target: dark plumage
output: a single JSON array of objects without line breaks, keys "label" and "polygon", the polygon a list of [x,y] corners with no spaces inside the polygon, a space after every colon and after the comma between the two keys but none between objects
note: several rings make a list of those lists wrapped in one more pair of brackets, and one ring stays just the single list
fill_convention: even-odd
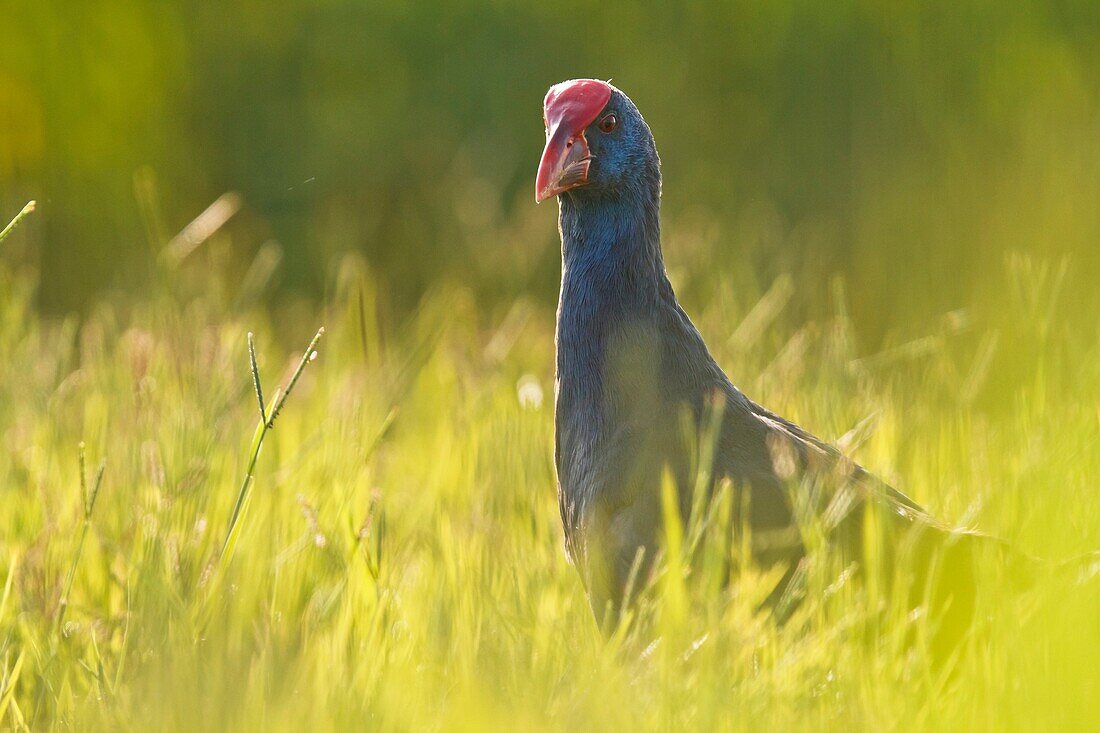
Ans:
[{"label": "dark plumage", "polygon": [[583,80],[556,85],[546,97],[547,146],[539,172],[536,199],[559,195],[563,269],[557,324],[556,460],[560,505],[568,552],[581,573],[598,619],[614,618],[636,557],[644,571],[656,553],[661,535],[661,480],[666,467],[679,486],[681,513],[688,515],[696,473],[683,426],[685,414],[698,430],[716,408],[720,417],[708,492],[720,479],[729,479],[738,495],[735,506],[748,498],[746,522],[752,530],[755,560],[764,566],[783,562],[790,572],[806,554],[794,507],[806,504],[808,483],[826,488],[810,506],[835,544],[858,559],[868,506],[880,510],[887,528],[919,533],[914,545],[926,564],[935,553],[952,572],[953,607],[960,618],[970,613],[973,564],[970,554],[977,535],[946,530],[905,496],[845,459],[835,448],[753,402],[736,388],[712,357],[701,335],[679,304],[665,272],[660,240],[661,165],[651,132],[634,104],[620,91],[602,82]]}]

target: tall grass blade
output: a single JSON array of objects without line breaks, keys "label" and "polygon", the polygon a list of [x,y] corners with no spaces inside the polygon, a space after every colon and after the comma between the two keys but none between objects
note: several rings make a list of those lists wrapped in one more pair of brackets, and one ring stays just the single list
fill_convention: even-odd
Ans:
[{"label": "tall grass blade", "polygon": [[0,233],[0,244],[19,226],[25,217],[35,211],[36,203],[33,199],[27,203],[23,208],[7,225]]},{"label": "tall grass blade", "polygon": [[296,368],[284,389],[276,391],[270,414],[266,414],[256,356],[253,335],[249,332],[248,339],[251,372],[260,412],[260,417],[249,448],[249,456],[245,475],[236,498],[219,555],[219,560],[223,565],[229,561],[249,502],[257,461],[267,432],[274,427],[274,422],[307,365],[317,357],[316,346],[326,330],[322,327],[316,333],[300,359]]},{"label": "tall grass blade", "polygon": [[56,623],[56,632],[61,633],[75,577],[86,540],[90,527],[95,505],[101,486],[106,464],[105,460],[101,462],[97,470],[96,477],[89,493],[87,486],[85,471],[85,446],[81,442],[79,454],[81,497],[81,505],[83,518],[78,542],[67,574],[59,604]]}]

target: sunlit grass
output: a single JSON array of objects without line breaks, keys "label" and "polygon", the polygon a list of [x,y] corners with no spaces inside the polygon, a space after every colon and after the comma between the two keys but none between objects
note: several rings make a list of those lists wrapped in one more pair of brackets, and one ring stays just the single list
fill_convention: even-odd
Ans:
[{"label": "sunlit grass", "polygon": [[[0,269],[0,492],[0,724],[14,729],[257,730],[397,729],[1086,730],[1100,725],[1100,581],[1052,572],[1018,593],[992,558],[985,564],[975,639],[945,666],[912,642],[915,619],[879,612],[828,563],[808,582],[809,599],[782,628],[755,610],[777,578],[750,570],[728,591],[719,577],[730,548],[688,529],[669,528],[670,564],[643,595],[639,617],[604,641],[563,551],[552,469],[552,309],[527,303],[484,311],[471,292],[446,287],[429,294],[414,317],[391,322],[379,315],[376,290],[357,262],[348,260],[322,310],[286,321],[235,301],[232,284],[203,269],[207,291],[188,295],[168,287],[144,299],[108,297],[84,319],[46,320],[33,314],[34,276]],[[960,329],[955,315],[936,333],[905,333],[881,355],[856,354],[839,287],[835,308],[809,323],[790,322],[783,307],[798,294],[786,277],[765,295],[689,303],[724,365],[747,392],[828,437],[840,437],[867,464],[951,522],[977,524],[1037,555],[1063,557],[1100,547],[1098,335],[1058,329],[1065,272],[1024,258],[1004,268],[1003,320],[987,318]],[[293,398],[274,419],[282,398],[257,403],[260,376],[296,386]],[[322,359],[305,370],[317,340],[299,357],[318,320],[329,326]],[[86,489],[81,443],[107,467]],[[209,578],[226,545],[229,527],[234,557]],[[688,545],[702,561],[690,574],[680,560]],[[243,497],[250,507],[245,521],[232,520]]]}]

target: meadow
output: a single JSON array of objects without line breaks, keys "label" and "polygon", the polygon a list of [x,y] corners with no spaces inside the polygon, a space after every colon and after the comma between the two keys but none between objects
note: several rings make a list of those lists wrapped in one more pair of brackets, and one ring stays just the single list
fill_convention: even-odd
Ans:
[{"label": "meadow", "polygon": [[[11,730],[999,730],[1095,730],[1100,724],[1100,576],[1052,571],[1017,590],[995,562],[985,563],[973,638],[946,664],[936,664],[910,632],[922,619],[874,613],[843,575],[819,578],[818,591],[790,623],[779,628],[756,606],[775,579],[752,573],[728,589],[678,562],[685,537],[669,530],[670,564],[633,619],[608,640],[598,634],[576,573],[564,556],[553,474],[553,309],[542,300],[522,298],[490,306],[461,281],[437,284],[406,314],[394,314],[366,260],[351,254],[331,263],[323,301],[271,305],[264,295],[279,264],[278,253],[262,248],[242,278],[225,274],[231,236],[209,232],[180,258],[154,248],[148,253],[149,288],[106,291],[81,315],[45,316],[35,307],[40,272],[3,256],[22,231],[18,228],[0,248],[0,723]],[[1100,338],[1066,316],[1087,284],[1069,261],[1013,254],[986,274],[999,297],[982,308],[945,312],[924,332],[901,332],[877,352],[859,352],[843,279],[804,284],[787,273],[763,285],[736,271],[715,286],[692,278],[707,262],[683,235],[669,249],[672,276],[721,363],[748,394],[831,439],[949,522],[981,527],[1040,557],[1063,558],[1100,548]],[[807,317],[801,293],[815,284],[830,290],[830,306]]]}]

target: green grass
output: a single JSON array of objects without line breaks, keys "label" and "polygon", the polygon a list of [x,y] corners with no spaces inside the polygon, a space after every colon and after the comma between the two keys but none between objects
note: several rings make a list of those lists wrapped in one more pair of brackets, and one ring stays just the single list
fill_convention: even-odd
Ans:
[{"label": "green grass", "polygon": [[[246,301],[216,267],[184,263],[149,295],[107,296],[84,318],[44,319],[34,311],[35,274],[5,265],[0,254],[0,726],[14,729],[165,730],[495,729],[500,730],[1087,730],[1100,726],[1100,582],[1053,573],[1022,593],[1009,590],[1001,568],[987,562],[975,639],[947,668],[934,666],[921,646],[906,643],[914,620],[868,614],[864,597],[829,576],[791,624],[779,629],[753,610],[773,579],[751,574],[727,592],[702,567],[687,583],[675,562],[645,599],[642,622],[604,642],[563,552],[552,465],[552,306],[522,301],[496,309],[461,287],[440,286],[410,319],[392,319],[360,262],[345,260],[322,307],[288,305],[268,312]],[[840,286],[833,307],[812,322],[792,322],[783,305],[797,294],[784,279],[766,297],[747,286],[688,301],[723,364],[748,393],[827,437],[845,435],[856,457],[950,521],[976,524],[1040,556],[1065,557],[1100,547],[1100,348],[1096,332],[1063,326],[1075,283],[1064,268],[1019,256],[989,274],[1004,281],[1003,301],[964,317],[953,313],[932,333],[905,332],[889,350],[859,359]],[[301,375],[277,418],[257,402],[254,375],[269,389],[292,378]],[[300,350],[321,322],[328,332],[308,369]],[[104,460],[101,481],[86,467]],[[705,557],[726,551],[706,541]]]}]

